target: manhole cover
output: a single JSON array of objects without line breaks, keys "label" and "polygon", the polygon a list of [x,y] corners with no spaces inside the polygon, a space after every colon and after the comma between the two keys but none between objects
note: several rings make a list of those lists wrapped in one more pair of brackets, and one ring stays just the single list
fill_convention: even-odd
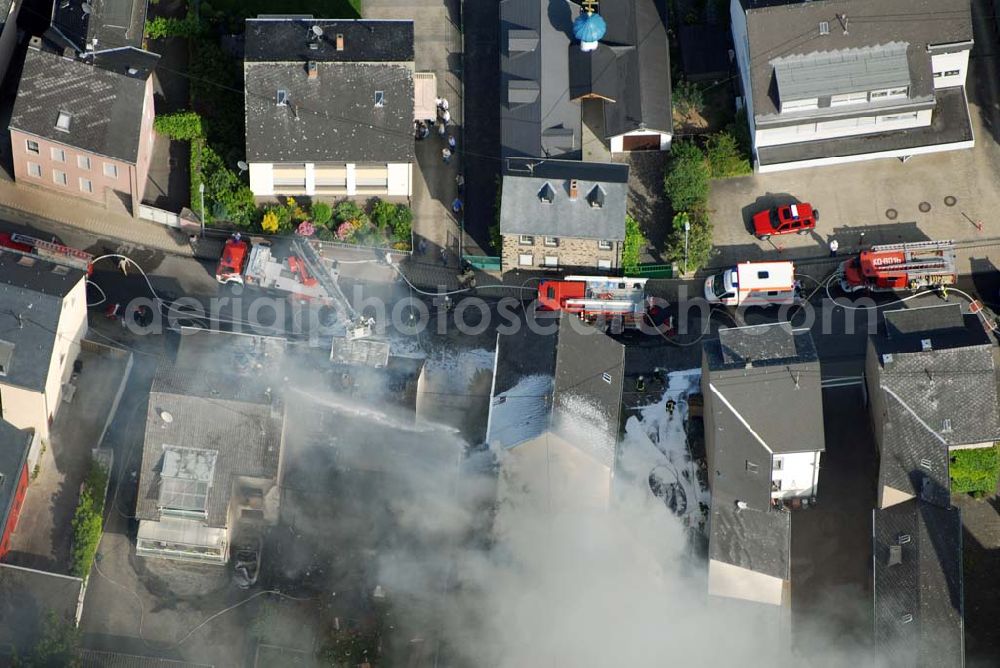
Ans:
[{"label": "manhole cover", "polygon": [[896,220],[898,216],[898,211],[891,208],[886,210],[885,215],[889,220]]},{"label": "manhole cover", "polygon": [[925,213],[931,211],[932,205],[928,202],[924,201],[919,204],[918,207],[921,212]]},{"label": "manhole cover", "polygon": [[953,196],[949,195],[944,198],[944,202],[946,206],[950,207],[954,206],[957,202],[957,198]]}]

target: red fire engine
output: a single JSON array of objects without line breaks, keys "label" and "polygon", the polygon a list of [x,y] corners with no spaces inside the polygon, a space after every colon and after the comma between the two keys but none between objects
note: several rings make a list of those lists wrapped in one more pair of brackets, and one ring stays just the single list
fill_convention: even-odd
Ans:
[{"label": "red fire engine", "polygon": [[77,249],[53,242],[43,240],[19,233],[0,233],[0,247],[14,251],[21,254],[33,254],[53,262],[77,268],[86,271],[89,276],[92,272],[93,255]]},{"label": "red fire engine", "polygon": [[923,288],[953,285],[957,280],[955,247],[953,241],[928,241],[923,242],[877,245],[842,263],[839,269],[840,285],[845,292],[855,292],[861,290],[875,291],[912,290]]},{"label": "red fire engine", "polygon": [[650,300],[646,293],[646,283],[648,279],[640,278],[595,276],[569,276],[562,280],[541,281],[538,290],[538,299],[543,309],[553,311],[564,311],[576,314],[587,322],[605,321],[620,321],[626,328],[638,328],[643,321],[650,323],[654,320],[653,316],[659,315],[659,308],[651,305]]}]

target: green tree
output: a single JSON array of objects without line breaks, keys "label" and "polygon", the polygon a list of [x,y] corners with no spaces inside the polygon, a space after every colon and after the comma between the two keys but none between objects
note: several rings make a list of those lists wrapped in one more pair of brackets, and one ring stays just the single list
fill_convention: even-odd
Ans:
[{"label": "green tree", "polygon": [[79,642],[79,632],[75,625],[66,619],[62,619],[53,612],[49,612],[45,617],[40,638],[25,661],[15,663],[15,665],[23,665],[32,668],[78,668],[81,664],[77,654],[77,650]]},{"label": "green tree", "polygon": [[318,226],[324,226],[332,220],[333,212],[332,207],[328,204],[324,202],[313,202],[311,209],[312,222]]},{"label": "green tree", "polygon": [[672,94],[674,107],[682,116],[687,116],[693,113],[700,113],[704,106],[704,94],[702,88],[696,84],[687,80],[681,80],[673,89]]},{"label": "green tree", "polygon": [[630,215],[626,215],[625,224],[625,238],[622,250],[622,258],[621,262],[623,271],[627,273],[638,267],[641,254],[645,251],[649,244],[648,240],[643,234],[639,223]]},{"label": "green tree", "polygon": [[363,220],[367,221],[367,217],[362,209],[354,202],[349,200],[345,200],[338,203],[334,209],[334,219],[339,223],[357,220]]},{"label": "green tree", "polygon": [[728,131],[723,131],[710,136],[706,144],[706,155],[713,178],[725,178],[749,174],[751,170],[749,160],[741,151],[738,141],[734,135]]},{"label": "green tree", "polygon": [[175,140],[193,140],[204,136],[201,118],[195,111],[181,111],[169,114],[157,115],[154,120],[154,128],[156,132]]},{"label": "green tree", "polygon": [[681,212],[675,215],[667,241],[667,257],[683,270],[685,266],[685,221],[689,222],[690,228],[687,234],[687,245],[686,268],[687,273],[696,271],[707,264],[712,250],[712,224],[703,208],[688,212]]},{"label": "green tree", "polygon": [[671,150],[671,156],[664,182],[664,189],[674,211],[687,211],[704,207],[707,202],[711,175],[709,164],[700,148],[692,142],[683,141],[674,143]]},{"label": "green tree", "polygon": [[92,460],[89,471],[84,483],[72,522],[73,538],[71,553],[71,572],[78,577],[85,577],[89,572],[103,532],[103,519],[104,497],[107,486],[107,472],[99,462]]}]

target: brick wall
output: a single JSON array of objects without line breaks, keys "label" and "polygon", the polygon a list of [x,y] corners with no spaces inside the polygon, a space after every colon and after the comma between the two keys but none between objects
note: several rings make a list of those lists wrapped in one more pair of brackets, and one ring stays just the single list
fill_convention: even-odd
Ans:
[{"label": "brick wall", "polygon": [[[504,235],[502,246],[502,266],[504,271],[516,269],[536,269],[546,267],[545,257],[558,257],[558,267],[585,270],[592,273],[603,272],[611,273],[618,270],[621,242],[613,242],[610,250],[600,250],[598,240],[570,238],[558,238],[558,246],[546,246],[542,236],[534,236],[534,245],[520,244],[520,235]],[[520,263],[521,254],[532,254],[532,265],[525,265]],[[610,260],[610,269],[598,269],[598,260]]]}]

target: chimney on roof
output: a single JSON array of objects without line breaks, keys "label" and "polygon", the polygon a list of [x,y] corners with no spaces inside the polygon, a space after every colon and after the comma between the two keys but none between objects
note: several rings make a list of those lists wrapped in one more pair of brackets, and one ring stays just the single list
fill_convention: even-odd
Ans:
[{"label": "chimney on roof", "polygon": [[309,80],[318,80],[318,65],[316,61],[308,61],[307,66],[307,76]]},{"label": "chimney on roof", "polygon": [[902,549],[900,545],[889,545],[888,566],[898,565],[902,563]]},{"label": "chimney on roof", "polygon": [[932,351],[932,344],[931,339],[921,339],[921,348],[922,352],[927,352]]},{"label": "chimney on roof", "polygon": [[336,42],[335,40],[336,47],[336,51],[340,52],[344,50],[344,36],[341,32],[336,35]]},{"label": "chimney on roof", "polygon": [[574,202],[578,196],[578,181],[575,179],[571,179],[569,183],[569,199]]}]

